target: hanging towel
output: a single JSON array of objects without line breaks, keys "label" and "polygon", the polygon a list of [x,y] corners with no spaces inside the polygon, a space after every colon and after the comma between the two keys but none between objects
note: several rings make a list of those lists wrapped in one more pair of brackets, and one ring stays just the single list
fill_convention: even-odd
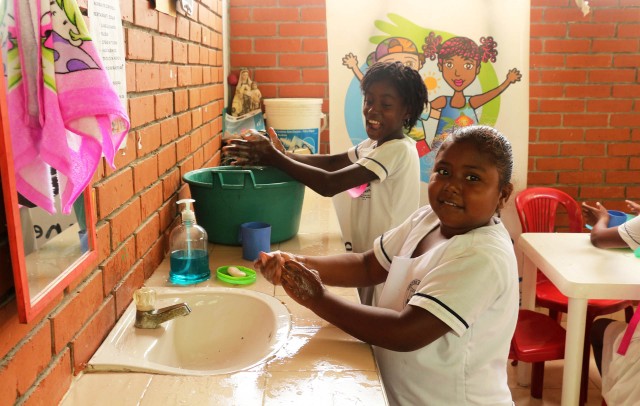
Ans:
[{"label": "hanging towel", "polygon": [[71,213],[73,203],[89,183],[103,155],[113,169],[116,150],[129,130],[129,120],[97,53],[75,0],[8,0],[3,23],[2,43],[10,118],[10,127],[18,192],[34,203],[51,213],[55,211],[49,166],[57,170],[62,212]]}]

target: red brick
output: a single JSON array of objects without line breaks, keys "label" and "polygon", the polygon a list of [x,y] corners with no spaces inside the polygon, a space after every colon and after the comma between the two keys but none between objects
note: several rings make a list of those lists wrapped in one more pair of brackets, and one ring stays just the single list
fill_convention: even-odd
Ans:
[{"label": "red brick", "polygon": [[136,244],[136,257],[140,259],[160,236],[160,222],[158,214],[155,214],[142,224],[135,234]]},{"label": "red brick", "polygon": [[559,155],[562,157],[576,156],[579,157],[585,157],[597,155],[605,155],[605,145],[601,143],[596,144],[574,143],[564,143],[560,145],[560,151]]},{"label": "red brick", "polygon": [[140,199],[137,198],[122,207],[111,215],[111,219],[109,221],[111,225],[112,241],[112,249],[116,249],[117,246],[130,235],[131,235],[141,222]]},{"label": "red brick", "polygon": [[[611,87],[606,85],[597,85],[585,84],[583,85],[573,85],[565,86],[564,89],[566,93],[565,96],[571,98],[580,98],[584,97],[595,98],[605,98],[611,96]],[[623,96],[614,96],[615,97],[625,97]]]},{"label": "red brick", "polygon": [[640,63],[640,56],[637,53],[633,54],[626,54],[616,55],[614,58],[614,68],[632,68],[637,67]]},{"label": "red brick", "polygon": [[190,26],[189,40],[195,42],[200,43],[202,39],[202,28],[200,24],[196,22],[192,21],[190,21]]},{"label": "red brick", "polygon": [[555,170],[559,171],[564,170],[575,170],[579,169],[580,165],[580,159],[576,158],[567,158],[559,157],[557,158],[540,158],[536,159],[536,169],[545,171],[548,170]]},{"label": "red brick", "polygon": [[610,186],[604,187],[600,186],[592,187],[586,186],[582,186],[580,190],[580,196],[581,200],[588,199],[598,199],[604,196],[611,198],[620,198],[624,197],[624,188],[617,186]]},{"label": "red brick", "polygon": [[637,95],[640,94],[640,85],[635,84],[615,85],[615,83],[612,87],[612,96],[615,98],[637,98]]},{"label": "red brick", "polygon": [[129,0],[119,0],[120,6],[120,13],[123,20],[129,22],[133,23],[133,3]]},{"label": "red brick", "polygon": [[145,156],[154,151],[159,147],[161,142],[160,131],[160,124],[154,123],[142,129],[137,132],[136,147],[137,157],[139,158]]},{"label": "red brick", "polygon": [[178,66],[178,86],[180,87],[184,87],[192,85],[191,76],[191,70],[189,66]]},{"label": "red brick", "polygon": [[621,143],[615,143],[609,144],[608,148],[608,152],[609,156],[640,156],[640,144],[636,143],[625,143],[619,142]]},{"label": "red brick", "polygon": [[98,223],[96,227],[96,233],[98,257],[98,263],[102,263],[104,259],[106,259],[111,252],[111,242],[110,223],[102,221]]},{"label": "red brick", "polygon": [[96,185],[96,190],[98,214],[98,218],[104,218],[116,208],[121,206],[122,204],[133,196],[133,178],[131,169],[127,168],[121,172],[113,175],[103,183],[100,185]]},{"label": "red brick", "polygon": [[620,38],[627,37],[636,38],[640,37],[640,24],[622,24],[618,23],[618,37]]},{"label": "red brick", "polygon": [[153,60],[156,62],[172,62],[172,41],[170,37],[168,37],[157,35],[153,35]]},{"label": "red brick", "polygon": [[543,37],[565,37],[567,33],[567,25],[565,24],[534,23],[531,23],[530,28],[530,34],[532,38]]},{"label": "red brick", "polygon": [[18,347],[16,353],[8,359],[8,362],[0,374],[1,381],[8,383],[3,391],[11,392],[14,396],[23,396],[33,384],[38,376],[48,365],[52,359],[51,330],[51,324],[47,321],[30,332],[30,337]]},{"label": "red brick", "polygon": [[580,129],[540,129],[539,136],[540,141],[579,141],[583,140],[583,131]]},{"label": "red brick", "polygon": [[634,39],[600,39],[594,41],[592,45],[592,52],[618,52],[623,53],[634,52],[634,53],[638,52],[638,41]]},{"label": "red brick", "polygon": [[153,95],[145,95],[147,96],[133,97],[129,97],[130,119],[132,130],[142,125],[149,123],[155,119],[154,99]]},{"label": "red brick", "polygon": [[596,126],[605,127],[608,123],[608,114],[599,114],[590,113],[586,114],[563,114],[563,125],[566,127],[598,127]]},{"label": "red brick", "polygon": [[155,95],[155,119],[161,119],[167,117],[173,114],[173,92],[166,92],[164,93],[160,93]]},{"label": "red brick", "polygon": [[55,353],[59,353],[70,342],[72,337],[77,334],[80,329],[99,307],[103,300],[103,294],[101,274],[99,273],[94,274],[73,292],[69,292],[64,304],[53,312],[51,316],[53,344],[52,345]]},{"label": "red brick", "polygon": [[25,406],[34,406],[60,404],[60,402],[71,385],[72,380],[71,359],[71,355],[69,349],[64,349],[61,355],[55,360],[50,369],[45,373],[38,385],[37,390],[30,394],[29,398],[22,404]]},{"label": "red brick", "polygon": [[277,25],[274,23],[242,23],[238,22],[230,25],[230,31],[231,37],[273,37],[278,35],[277,30]]},{"label": "red brick", "polygon": [[559,83],[563,84],[570,83],[581,83],[586,82],[587,78],[587,72],[583,70],[562,70],[560,71],[544,71],[540,72],[540,81],[547,83]]},{"label": "red brick", "polygon": [[131,268],[136,260],[135,255],[135,238],[127,238],[117,249],[113,251],[111,256],[101,265],[102,270],[103,288],[103,295],[107,297],[120,282],[124,276]]},{"label": "red brick", "polygon": [[569,25],[569,37],[575,38],[586,37],[611,37],[615,35],[616,28],[616,24],[607,24],[603,23],[599,24],[589,23],[584,24],[576,23]]},{"label": "red brick", "polygon": [[595,7],[594,10],[594,16],[598,21],[603,22],[612,22],[616,23],[625,22],[637,22],[639,15],[637,9],[629,9],[621,7],[611,8],[599,8]]},{"label": "red brick", "polygon": [[178,122],[177,117],[173,116],[168,119],[161,122],[161,141],[162,145],[165,145],[178,137]]},{"label": "red brick", "polygon": [[147,253],[143,259],[143,270],[145,279],[148,279],[153,273],[164,259],[167,248],[166,246],[167,244],[164,238],[157,241],[151,248]]},{"label": "red brick", "polygon": [[559,98],[564,96],[564,86],[560,85],[530,85],[530,98]]},{"label": "red brick", "polygon": [[631,184],[636,183],[640,176],[640,171],[615,171],[607,170],[606,173],[606,177],[605,182],[609,184],[613,183],[626,184]]},{"label": "red brick", "polygon": [[586,171],[581,171],[562,172],[558,173],[558,182],[561,184],[579,184],[581,185],[586,184],[603,183],[603,174],[599,171]]},{"label": "red brick", "polygon": [[158,155],[158,171],[159,175],[162,175],[173,167],[176,163],[176,155],[175,144],[170,144],[165,147],[159,150]]},{"label": "red brick", "polygon": [[179,169],[174,168],[162,176],[161,180],[163,184],[163,197],[165,201],[171,196],[174,195],[180,186],[181,180]]},{"label": "red brick", "polygon": [[189,20],[184,17],[180,15],[179,14],[176,18],[176,36],[182,39],[187,40],[189,39],[190,29],[190,24]]},{"label": "red brick", "polygon": [[613,141],[626,141],[630,140],[630,130],[627,128],[607,128],[603,129],[586,129],[585,134],[585,141],[600,141],[604,140]]},{"label": "red brick", "polygon": [[544,41],[544,52],[569,54],[574,53],[584,53],[589,51],[591,42],[590,40],[582,40],[572,39],[564,40],[548,39]]},{"label": "red brick", "polygon": [[134,0],[134,24],[140,26],[145,27],[156,30],[158,29],[158,12],[152,8],[148,0]]},{"label": "red brick", "polygon": [[115,302],[113,297],[109,297],[103,305],[81,330],[75,339],[71,342],[73,351],[73,361],[74,373],[77,374],[84,369],[89,360],[99,347],[115,324],[116,320],[115,307]]},{"label": "red brick", "polygon": [[583,169],[588,170],[598,170],[627,169],[627,158],[617,158],[605,156],[606,157],[585,157],[583,160]]},{"label": "red brick", "polygon": [[174,36],[176,32],[176,18],[163,13],[158,13],[158,31],[163,34]]},{"label": "red brick", "polygon": [[566,55],[566,68],[583,68],[596,67],[600,68],[607,67],[611,67],[613,59],[611,55],[595,55],[590,54],[586,55]]},{"label": "red brick", "polygon": [[142,218],[147,218],[160,208],[162,204],[162,185],[160,182],[156,182],[148,189],[143,192],[140,197],[141,203],[141,214]]},{"label": "red brick", "polygon": [[631,69],[612,69],[608,70],[593,70],[589,72],[589,81],[599,83],[627,82],[631,83],[635,82],[635,70]]},{"label": "red brick", "polygon": [[326,39],[322,38],[323,39],[309,38],[305,38],[303,41],[303,52],[327,52],[328,46]]},{"label": "red brick", "polygon": [[640,114],[612,114],[610,121],[611,126],[616,127],[623,127],[627,126],[632,127],[640,127]]},{"label": "red brick", "polygon": [[116,318],[119,319],[132,301],[134,291],[140,288],[144,284],[143,261],[139,260],[134,265],[131,271],[126,274],[121,284],[117,285],[114,291],[116,314]]},{"label": "red brick", "polygon": [[153,44],[152,35],[144,31],[133,28],[128,28],[126,31],[127,52],[126,56],[127,60],[135,59],[140,60],[151,60],[153,55]]},{"label": "red brick", "polygon": [[160,65],[156,64],[148,63],[139,63],[136,65],[137,91],[146,91],[155,90],[159,88],[160,81],[159,70]]},{"label": "red brick", "polygon": [[540,100],[540,106],[539,110],[542,112],[584,112],[585,110],[584,101],[576,99],[566,99],[562,100],[548,99]]},{"label": "red brick", "polygon": [[190,112],[185,112],[187,113],[180,114],[178,117],[178,121],[179,135],[183,135],[192,130],[193,129],[192,124],[192,116]]},{"label": "red brick", "polygon": [[188,90],[175,90],[174,93],[174,110],[176,113],[183,112],[188,109],[189,104],[188,99]]}]

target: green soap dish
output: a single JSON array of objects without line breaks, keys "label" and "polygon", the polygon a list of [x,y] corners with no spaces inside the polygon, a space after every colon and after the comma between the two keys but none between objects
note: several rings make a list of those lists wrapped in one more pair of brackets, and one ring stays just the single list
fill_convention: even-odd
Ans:
[{"label": "green soap dish", "polygon": [[[256,272],[252,269],[243,266],[235,265],[229,265],[217,268],[216,274],[219,280],[232,284],[247,285],[256,282]],[[230,266],[234,266],[246,274],[246,276],[241,276],[239,277],[233,276],[228,273],[228,269]]]}]

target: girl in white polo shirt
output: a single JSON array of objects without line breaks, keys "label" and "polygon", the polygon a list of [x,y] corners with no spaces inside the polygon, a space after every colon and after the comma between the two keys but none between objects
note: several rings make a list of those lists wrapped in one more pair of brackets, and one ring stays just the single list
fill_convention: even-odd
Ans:
[{"label": "girl in white polo shirt", "polygon": [[[602,377],[602,395],[608,406],[636,404],[640,398],[640,386],[638,382],[640,375],[640,329],[636,327],[640,319],[640,311],[636,310],[630,324],[607,318],[597,319],[592,326],[591,339],[595,360]],[[616,227],[607,227],[609,216],[606,208],[599,203],[594,207],[583,203],[583,213],[586,223],[592,225],[591,238],[593,245],[599,248],[624,248],[628,247],[634,250],[640,250],[640,215]],[[640,214],[640,204],[626,200],[629,211],[635,214]],[[640,271],[640,257],[637,264]]]},{"label": "girl in white polo shirt", "polygon": [[[484,126],[457,128],[445,141],[437,154],[429,186],[429,204],[417,210],[405,222],[376,239],[373,249],[366,252],[319,257],[298,256],[281,252],[262,255],[254,264],[269,281],[283,286],[288,295],[323,318],[357,338],[373,345],[389,400],[391,405],[513,405],[507,381],[507,364],[510,342],[516,324],[518,309],[518,276],[516,259],[509,234],[497,215],[514,190],[510,181],[513,164],[511,146],[507,139],[495,129]],[[383,282],[384,286],[380,299],[372,306],[350,302],[326,290],[323,284],[338,286],[371,286]]]}]

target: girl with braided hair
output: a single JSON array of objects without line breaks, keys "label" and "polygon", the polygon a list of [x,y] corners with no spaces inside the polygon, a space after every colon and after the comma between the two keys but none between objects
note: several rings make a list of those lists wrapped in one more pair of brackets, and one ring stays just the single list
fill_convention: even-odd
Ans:
[{"label": "girl with braided hair", "polygon": [[504,82],[497,87],[479,95],[465,96],[464,90],[473,83],[481,68],[481,63],[495,62],[497,54],[497,44],[492,37],[481,37],[479,46],[470,38],[462,37],[453,37],[443,42],[441,36],[431,32],[425,39],[425,43],[422,47],[425,57],[433,60],[438,59],[437,66],[446,82],[454,91],[453,96],[439,96],[431,102],[431,109],[440,112],[436,133],[431,148],[433,152],[441,145],[447,134],[455,128],[478,124],[478,120],[475,110],[497,97],[511,84],[521,80],[521,73],[515,68],[509,71]]}]

